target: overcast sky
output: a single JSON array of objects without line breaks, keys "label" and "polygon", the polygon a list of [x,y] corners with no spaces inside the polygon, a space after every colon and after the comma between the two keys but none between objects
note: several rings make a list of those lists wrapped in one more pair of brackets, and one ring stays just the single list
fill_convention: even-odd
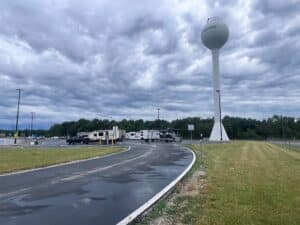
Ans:
[{"label": "overcast sky", "polygon": [[36,127],[45,128],[56,122],[81,118],[122,119],[136,119],[140,118],[152,120],[156,118],[156,108],[161,108],[161,118],[169,120],[188,116],[213,117],[211,62],[210,52],[201,44],[201,31],[208,17],[219,16],[228,24],[230,31],[229,41],[221,51],[220,61],[223,115],[250,117],[261,119],[276,114],[282,114],[299,117],[300,101],[300,0],[243,0],[239,1],[227,0],[216,1],[186,0],[87,0],[83,1],[67,0],[0,0],[0,128],[13,128],[15,122],[17,99],[16,87],[22,89],[20,116],[21,129],[28,127],[31,111],[36,113]]}]

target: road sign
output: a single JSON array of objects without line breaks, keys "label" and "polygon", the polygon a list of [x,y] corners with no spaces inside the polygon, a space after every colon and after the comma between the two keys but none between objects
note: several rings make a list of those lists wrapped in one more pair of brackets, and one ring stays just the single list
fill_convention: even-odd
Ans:
[{"label": "road sign", "polygon": [[194,131],[194,124],[188,124],[188,131]]}]

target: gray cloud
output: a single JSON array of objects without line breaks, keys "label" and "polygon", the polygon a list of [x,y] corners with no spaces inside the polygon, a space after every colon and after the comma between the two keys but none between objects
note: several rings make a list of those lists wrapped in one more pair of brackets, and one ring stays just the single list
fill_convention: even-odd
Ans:
[{"label": "gray cloud", "polygon": [[225,114],[236,116],[249,116],[260,118],[279,113],[298,116],[300,96],[299,85],[300,61],[300,49],[299,40],[300,30],[299,1],[227,1],[175,1],[171,0],[155,1],[124,0],[120,1],[78,1],[58,0],[40,1],[36,0],[12,1],[0,2],[0,84],[1,88],[0,115],[0,127],[12,128],[15,120],[17,96],[15,88],[22,88],[21,123],[24,128],[29,123],[31,111],[36,111],[37,126],[46,127],[55,122],[83,118],[137,118],[152,119],[156,117],[155,107],[161,107],[162,119],[173,119],[185,116],[212,116],[211,61],[210,53],[202,44],[199,36],[208,16],[220,15],[230,26],[230,39],[221,52],[222,98]]}]

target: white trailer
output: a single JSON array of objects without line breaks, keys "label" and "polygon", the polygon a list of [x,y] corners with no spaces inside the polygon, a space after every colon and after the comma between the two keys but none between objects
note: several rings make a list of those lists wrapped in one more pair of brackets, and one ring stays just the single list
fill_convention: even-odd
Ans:
[{"label": "white trailer", "polygon": [[120,130],[117,126],[114,126],[112,130],[98,130],[90,132],[80,132],[76,135],[79,137],[84,137],[86,138],[85,142],[89,143],[90,142],[97,142],[105,144],[111,143],[116,141],[120,141],[124,139],[125,135],[125,131],[124,130]]},{"label": "white trailer", "polygon": [[138,132],[130,132],[126,133],[126,139],[129,140],[140,140],[141,138],[140,133]]},{"label": "white trailer", "polygon": [[140,133],[140,139],[146,141],[156,141],[160,139],[159,131],[157,130],[142,130],[138,133]]},{"label": "white trailer", "polygon": [[95,131],[93,135],[100,141],[106,143],[104,142],[120,141],[124,139],[124,135],[125,131],[121,130],[116,126],[114,126],[112,130],[103,130]]}]

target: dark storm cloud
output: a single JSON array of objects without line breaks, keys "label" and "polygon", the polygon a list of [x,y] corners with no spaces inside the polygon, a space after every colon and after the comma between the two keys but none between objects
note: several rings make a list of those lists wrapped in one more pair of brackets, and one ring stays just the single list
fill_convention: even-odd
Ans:
[{"label": "dark storm cloud", "polygon": [[0,122],[1,126],[11,128],[15,119],[17,97],[16,88],[22,88],[21,122],[28,125],[31,110],[36,112],[37,123],[41,126],[47,126],[51,123],[82,118],[104,118],[108,119],[135,118],[153,119],[156,115],[155,108],[160,107],[163,119],[173,119],[185,116],[212,116],[211,59],[210,53],[201,43],[201,31],[208,17],[218,15],[228,23],[230,28],[230,39],[221,51],[222,97],[225,114],[240,116],[266,117],[278,112],[297,116],[299,101],[300,46],[298,41],[300,33],[299,1],[211,1],[175,1],[171,0],[155,1],[124,0],[120,1],[79,1],[59,0],[39,1],[35,0],[7,1],[0,2],[0,83],[1,87]]},{"label": "dark storm cloud", "polygon": [[264,14],[270,14],[276,16],[283,16],[290,17],[294,15],[292,14],[299,14],[300,7],[299,2],[300,4],[299,0],[288,0],[290,1],[282,0],[266,0],[264,1],[258,1],[256,7],[257,5],[257,9],[261,11]]}]

